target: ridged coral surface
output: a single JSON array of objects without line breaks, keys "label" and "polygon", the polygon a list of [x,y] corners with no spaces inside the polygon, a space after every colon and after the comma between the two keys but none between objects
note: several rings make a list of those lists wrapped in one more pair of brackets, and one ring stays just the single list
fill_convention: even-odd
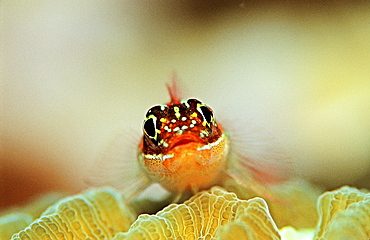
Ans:
[{"label": "ridged coral surface", "polygon": [[320,196],[318,201],[319,221],[316,229],[315,240],[328,239],[370,239],[370,194],[366,192],[363,192],[351,187],[345,186],[341,188],[330,192],[327,192]]},{"label": "ridged coral surface", "polygon": [[[23,230],[13,235],[13,239],[109,239],[120,240],[143,239],[147,240],[174,239],[212,239],[216,240],[237,239],[282,239],[286,240],[301,239],[329,240],[336,239],[370,239],[370,196],[368,192],[348,187],[344,187],[321,195],[318,200],[318,223],[315,229],[295,229],[291,227],[286,227],[279,231],[269,212],[266,202],[261,198],[256,197],[248,200],[240,200],[235,194],[218,187],[214,187],[209,190],[201,192],[181,204],[170,204],[155,215],[141,214],[137,219],[131,208],[123,203],[124,201],[119,193],[111,189],[92,189],[82,194],[66,198],[59,201],[46,210],[40,217]],[[14,226],[19,227],[28,224],[31,219],[26,215],[20,215],[16,218],[11,218],[12,213],[8,213],[0,219],[0,232],[5,230],[14,231]]]},{"label": "ridged coral surface", "polygon": [[57,193],[49,193],[35,199],[23,206],[13,207],[4,211],[0,213],[0,239],[10,239],[13,234],[20,231],[26,227],[42,214],[49,206],[53,204],[62,197],[66,195]]},{"label": "ridged coral surface", "polygon": [[46,210],[39,219],[35,221],[29,226],[17,234],[13,235],[12,239],[71,239],[109,239],[115,236],[115,233],[127,231],[134,220],[135,216],[129,207],[125,206],[122,202],[118,193],[109,189],[103,189],[99,190],[91,190],[76,196],[66,198],[58,202]]},{"label": "ridged coral surface", "polygon": [[142,214],[127,233],[117,235],[115,239],[146,239],[150,240],[159,239],[233,239],[233,236],[238,236],[239,240],[241,236],[249,237],[243,239],[280,239],[278,230],[269,213],[267,205],[263,199],[259,198],[254,198],[247,201],[238,199],[234,193],[229,193],[218,187],[214,187],[209,191],[201,192],[182,204],[172,204],[162,210],[155,215]]}]

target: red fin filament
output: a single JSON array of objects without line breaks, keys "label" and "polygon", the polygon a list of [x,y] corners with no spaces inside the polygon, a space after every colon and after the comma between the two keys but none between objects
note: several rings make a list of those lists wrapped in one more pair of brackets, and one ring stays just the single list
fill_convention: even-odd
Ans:
[{"label": "red fin filament", "polygon": [[178,79],[176,73],[174,73],[171,79],[171,82],[167,84],[166,85],[167,88],[171,99],[171,103],[176,103],[180,102],[181,98],[179,89],[178,84]]}]

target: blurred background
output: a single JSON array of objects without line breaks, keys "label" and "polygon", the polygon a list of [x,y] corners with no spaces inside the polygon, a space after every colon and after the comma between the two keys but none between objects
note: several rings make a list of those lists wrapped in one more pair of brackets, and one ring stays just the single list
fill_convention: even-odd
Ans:
[{"label": "blurred background", "polygon": [[236,1],[232,0],[196,1],[38,1],[31,2],[2,0],[1,5],[1,113],[0,208],[22,203],[39,194],[50,191],[76,192],[85,188],[82,178],[109,140],[122,130],[132,129],[140,133],[144,115],[150,106],[169,101],[165,86],[175,70],[184,88],[185,97],[196,97],[207,103],[223,118],[252,119],[272,133],[292,155],[299,175],[330,190],[345,184],[370,188],[370,3],[366,1],[336,1],[332,3],[317,1],[305,1],[299,4],[292,1]]}]

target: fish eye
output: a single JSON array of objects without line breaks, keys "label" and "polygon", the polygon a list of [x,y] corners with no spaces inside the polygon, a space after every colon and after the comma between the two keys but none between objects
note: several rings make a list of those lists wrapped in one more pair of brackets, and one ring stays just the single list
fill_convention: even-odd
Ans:
[{"label": "fish eye", "polygon": [[214,121],[213,113],[211,109],[205,105],[200,103],[197,104],[197,109],[200,114],[201,114],[203,118],[203,123],[202,123],[205,127],[207,124],[208,128]]},{"label": "fish eye", "polygon": [[207,123],[211,123],[213,118],[213,114],[211,110],[208,107],[204,106],[200,106],[198,109],[198,110],[202,115],[204,119]]},{"label": "fish eye", "polygon": [[156,117],[154,115],[150,115],[144,122],[143,127],[144,132],[146,136],[147,136],[151,139],[156,141],[157,139],[157,134]]}]

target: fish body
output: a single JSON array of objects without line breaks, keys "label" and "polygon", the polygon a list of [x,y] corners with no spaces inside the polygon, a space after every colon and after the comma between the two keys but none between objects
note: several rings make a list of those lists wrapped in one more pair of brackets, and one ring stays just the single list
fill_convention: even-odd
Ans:
[{"label": "fish body", "polygon": [[139,145],[138,160],[141,167],[153,181],[160,183],[163,187],[172,192],[196,192],[202,189],[206,189],[214,185],[219,184],[223,174],[222,170],[226,167],[229,148],[229,141],[228,137],[224,132],[222,126],[216,122],[211,108],[197,99],[186,99],[178,101],[176,100],[164,105],[157,105],[148,110],[143,125],[143,137]]}]

